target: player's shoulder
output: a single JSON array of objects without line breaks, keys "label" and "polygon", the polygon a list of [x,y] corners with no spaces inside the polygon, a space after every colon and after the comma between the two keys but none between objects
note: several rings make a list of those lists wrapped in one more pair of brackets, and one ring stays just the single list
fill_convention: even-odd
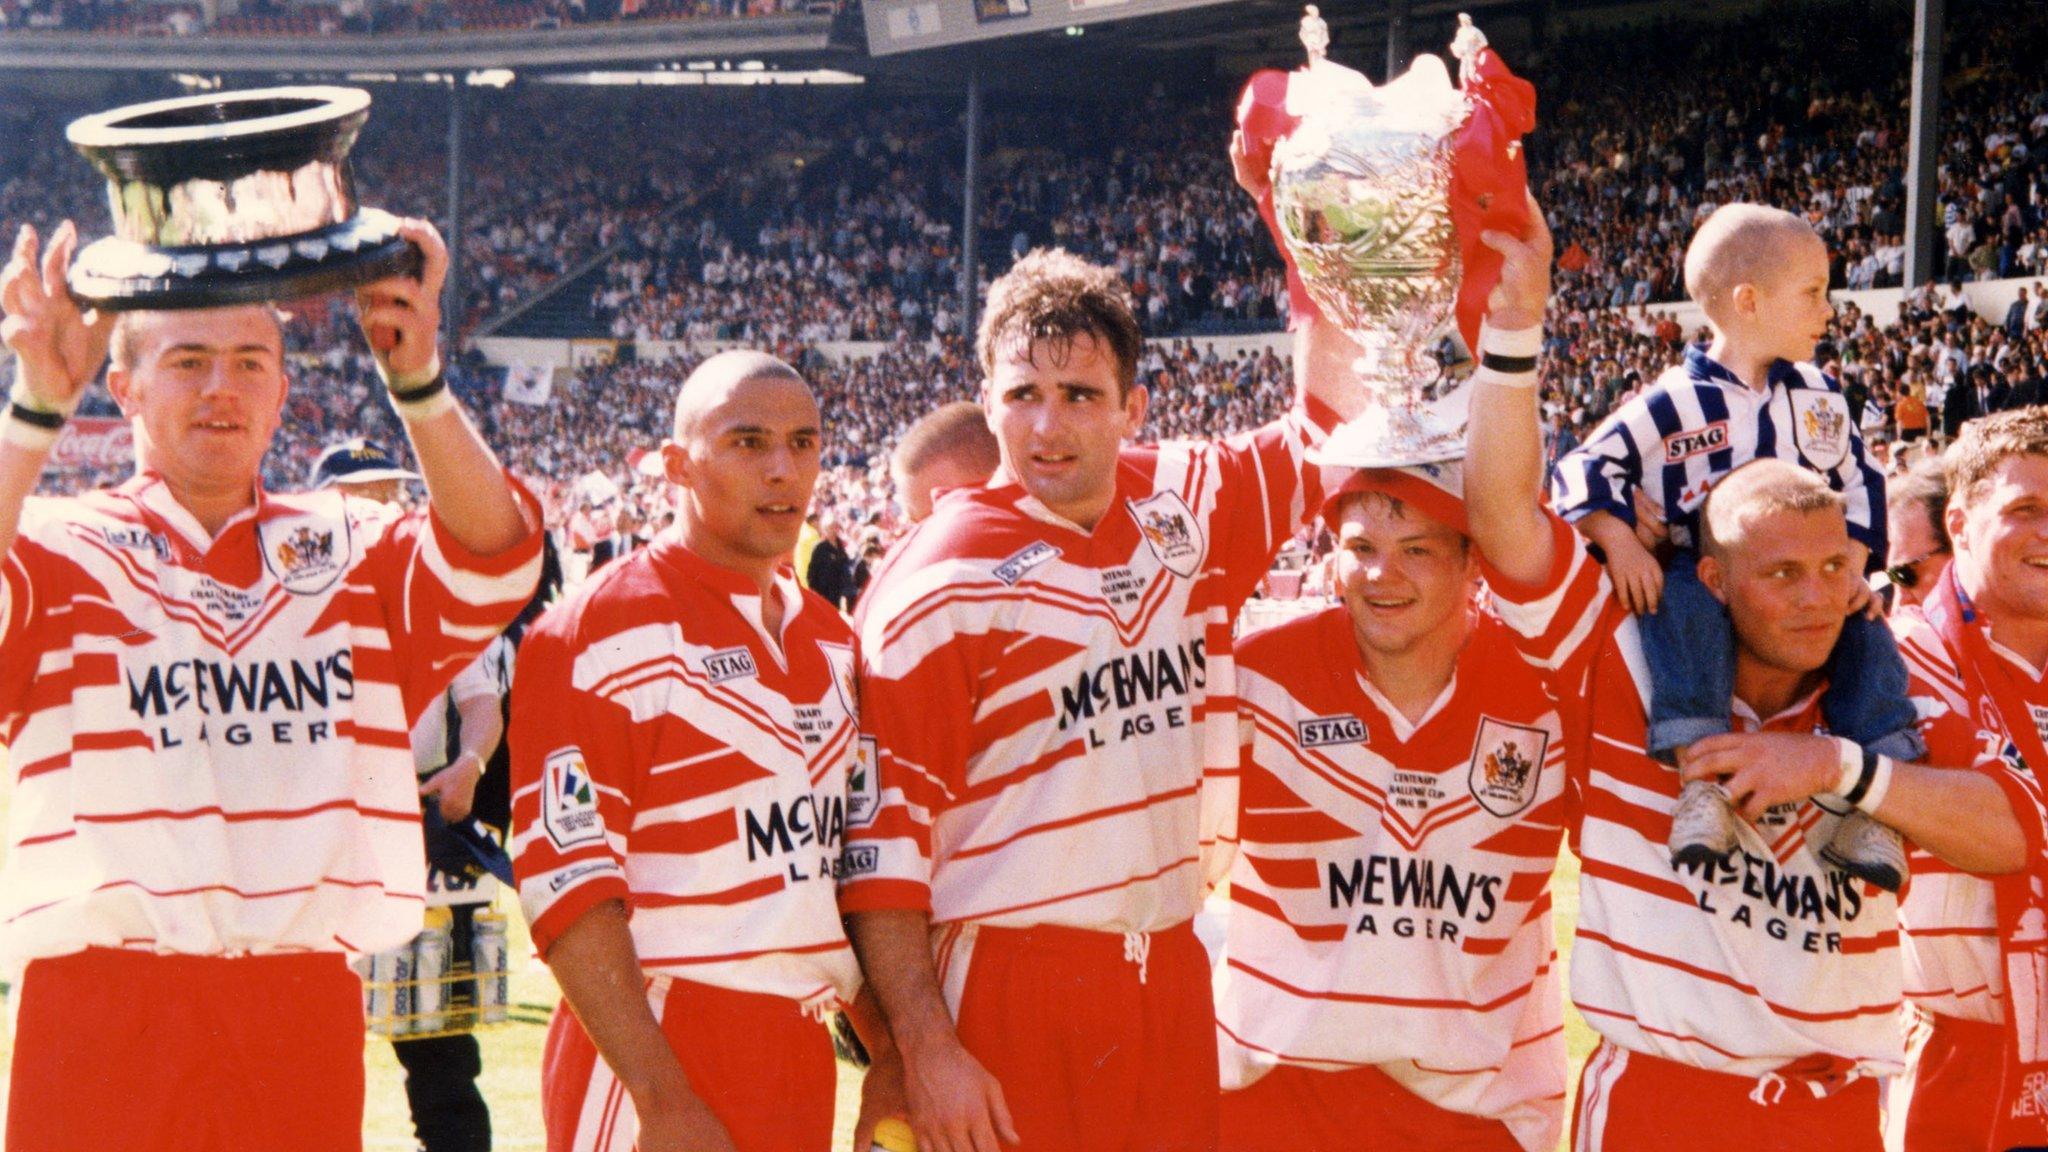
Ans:
[{"label": "player's shoulder", "polygon": [[1910,672],[1926,677],[1932,676],[1945,680],[1954,680],[1956,660],[1940,630],[1920,605],[1896,607],[1889,615],[1887,621],[1901,656],[1905,661]]},{"label": "player's shoulder", "polygon": [[131,500],[117,490],[96,490],[74,495],[35,495],[24,499],[17,529],[18,537],[47,545],[56,544],[69,533],[78,530],[119,533],[125,528],[142,525],[144,518]]},{"label": "player's shoulder", "polygon": [[1791,387],[1812,390],[1840,392],[1841,388],[1839,382],[1810,361],[1788,362],[1791,369],[1787,382]]},{"label": "player's shoulder", "polygon": [[656,572],[653,548],[642,548],[604,566],[546,609],[527,631],[524,643],[560,644],[577,649],[638,624],[674,618],[679,608],[672,593]]},{"label": "player's shoulder", "polygon": [[[895,544],[875,574],[865,604],[888,601],[908,587],[940,586],[979,575],[994,574],[999,581],[1007,571],[1002,564],[1042,544],[1046,560],[1058,555],[1058,549],[1044,543],[1047,527],[1020,509],[1021,489],[1012,486],[956,491],[934,508],[933,514]],[[1018,563],[1036,567],[1030,555]]]},{"label": "player's shoulder", "polygon": [[1321,665],[1319,657],[1323,638],[1337,617],[1347,615],[1347,609],[1341,604],[1333,604],[1315,611],[1306,612],[1277,623],[1249,631],[1233,645],[1237,665],[1267,675]]},{"label": "player's shoulder", "polygon": [[811,629],[817,633],[820,640],[833,643],[852,643],[853,631],[844,614],[834,605],[811,589],[798,586],[798,617]]}]

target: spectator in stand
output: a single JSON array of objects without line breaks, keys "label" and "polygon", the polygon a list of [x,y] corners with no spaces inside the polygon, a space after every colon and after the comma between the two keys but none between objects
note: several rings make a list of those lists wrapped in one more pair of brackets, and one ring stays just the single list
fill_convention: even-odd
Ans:
[{"label": "spectator in stand", "polygon": [[805,568],[805,586],[834,607],[844,611],[850,610],[855,594],[853,583],[853,563],[842,541],[840,525],[831,516],[820,518],[817,527],[819,539],[810,551]]},{"label": "spectator in stand", "polygon": [[1896,438],[1903,443],[1910,443],[1927,435],[1929,430],[1929,418],[1926,406],[1917,384],[1909,383],[1893,409],[1894,431]]}]

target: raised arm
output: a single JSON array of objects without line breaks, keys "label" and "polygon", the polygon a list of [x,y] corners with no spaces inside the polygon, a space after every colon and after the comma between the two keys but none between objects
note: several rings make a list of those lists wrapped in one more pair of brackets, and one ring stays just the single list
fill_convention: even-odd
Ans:
[{"label": "raised arm", "polygon": [[464,413],[446,385],[438,334],[441,322],[440,297],[449,266],[448,248],[432,225],[419,219],[400,222],[399,233],[422,249],[425,259],[420,277],[394,276],[357,291],[359,322],[411,440],[434,513],[455,540],[470,551],[486,556],[501,553],[525,540],[539,525],[529,520],[496,457]]},{"label": "raised arm", "polygon": [[1544,579],[1555,563],[1555,542],[1542,504],[1544,470],[1535,358],[1540,349],[1542,323],[1549,294],[1552,239],[1540,209],[1531,197],[1531,229],[1520,238],[1490,231],[1482,239],[1505,257],[1501,280],[1490,296],[1488,314],[1480,342],[1481,367],[1473,375],[1464,477],[1465,502],[1472,537],[1490,564],[1509,579],[1532,584]]},{"label": "raised arm", "polygon": [[6,413],[0,416],[0,558],[12,550],[26,497],[33,492],[62,427],[105,361],[114,318],[113,313],[82,313],[64,282],[76,241],[76,230],[68,220],[59,226],[45,252],[33,227],[22,225],[0,277],[0,339],[14,354],[14,376]]}]

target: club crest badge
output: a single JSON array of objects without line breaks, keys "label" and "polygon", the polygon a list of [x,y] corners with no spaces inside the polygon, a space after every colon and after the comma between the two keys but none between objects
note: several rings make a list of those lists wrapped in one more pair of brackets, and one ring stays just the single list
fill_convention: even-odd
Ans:
[{"label": "club crest badge", "polygon": [[1850,421],[1846,399],[1839,393],[1814,389],[1801,389],[1790,392],[1793,414],[1795,443],[1806,462],[1820,471],[1832,471],[1848,458],[1850,450]]},{"label": "club crest badge", "polygon": [[1498,817],[1510,817],[1527,808],[1536,797],[1549,737],[1543,729],[1512,724],[1483,716],[1468,771],[1469,786],[1474,798],[1485,810]]},{"label": "club crest badge", "polygon": [[273,518],[262,523],[258,533],[265,566],[288,592],[299,595],[314,595],[327,591],[343,576],[352,560],[352,539],[347,517],[310,513]]},{"label": "club crest badge", "polygon": [[1193,578],[1199,569],[1205,546],[1201,530],[1192,512],[1176,492],[1159,492],[1142,500],[1127,501],[1127,505],[1148,546],[1164,568],[1183,579]]},{"label": "club crest badge", "polygon": [[853,649],[848,645],[820,642],[819,648],[827,663],[837,695],[846,715],[850,718],[857,718],[859,697]]}]

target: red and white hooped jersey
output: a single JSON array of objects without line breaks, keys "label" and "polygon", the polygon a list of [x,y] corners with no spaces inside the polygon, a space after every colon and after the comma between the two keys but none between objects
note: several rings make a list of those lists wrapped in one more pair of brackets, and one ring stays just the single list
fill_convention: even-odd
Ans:
[{"label": "red and white hooped jersey", "polygon": [[1451,683],[1419,723],[1410,723],[1363,675],[1349,612],[1340,606],[1251,635],[1238,646],[1238,706],[1245,738],[1227,931],[1215,983],[1223,1087],[1244,1088],[1281,1063],[1334,1072],[1372,1065],[1440,1108],[1502,1120],[1531,1152],[1551,1152],[1562,1129],[1566,1070],[1561,996],[1550,917],[1550,887],[1565,820],[1565,739],[1542,678],[1520,661],[1511,634],[1491,616],[1477,619]]},{"label": "red and white hooped jersey", "polygon": [[859,972],[839,918],[834,881],[845,823],[848,777],[865,755],[856,717],[854,636],[838,612],[783,573],[775,584],[785,609],[779,637],[764,633],[760,590],[751,578],[698,557],[673,532],[607,568],[529,629],[517,660],[511,721],[513,853],[522,904],[542,952],[593,905],[616,898],[629,908],[633,941],[644,971],[826,1006],[858,991]]},{"label": "red and white hooped jersey", "polygon": [[539,575],[540,533],[494,558],[470,554],[426,514],[406,515],[332,491],[283,496],[264,493],[211,539],[155,475],[143,474],[116,488],[68,499],[30,499],[0,577],[0,723],[15,784],[0,897],[0,950],[10,965],[98,946],[207,956],[300,951],[375,951],[402,943],[419,932],[425,881],[410,725],[525,604]]},{"label": "red and white hooped jersey", "polygon": [[[1915,847],[1910,856],[1912,881],[1900,907],[1907,998],[1917,1007],[1946,1016],[2003,1025],[2007,1017],[1994,884],[1990,879],[1964,872]],[[1907,669],[1928,752],[1927,763],[1947,767],[1970,766],[1997,755],[2008,746],[1994,707],[1970,697],[1950,652],[1933,627],[1915,610],[1895,612],[1890,619]],[[2037,723],[2048,714],[2048,684],[2016,654],[1992,641],[1991,651],[2010,665],[2014,682],[2022,686]]]},{"label": "red and white hooped jersey", "polygon": [[[1551,678],[1557,699],[1584,703],[1565,723],[1583,745],[1567,754],[1582,799],[1571,841],[1581,861],[1580,906],[1571,965],[1572,1000],[1596,1032],[1623,1048],[1710,1070],[1757,1078],[1795,1060],[1821,1055],[1848,1061],[1867,1074],[1895,1074],[1903,1063],[1897,898],[1824,863],[1819,855],[1838,819],[1810,801],[1773,809],[1758,825],[1742,824],[1738,849],[1724,861],[1696,872],[1672,865],[1667,844],[1680,778],[1644,753],[1649,679],[1634,621],[1616,602],[1604,573],[1573,530],[1552,517],[1556,568],[1538,587],[1517,586],[1489,571],[1490,588],[1502,619],[1521,636],[1524,657]],[[1817,694],[1779,716],[1758,719],[1737,704],[1736,729],[1815,733],[1821,724]]]},{"label": "red and white hooped jersey", "polygon": [[1014,482],[953,491],[892,556],[861,603],[863,725],[879,744],[876,788],[852,792],[841,902],[847,912],[886,908],[929,910],[936,924],[1053,925],[1113,932],[1157,931],[1193,918],[1202,897],[1201,826],[1203,770],[1234,770],[1237,755],[1230,618],[1264,575],[1276,550],[1320,502],[1319,484],[1303,459],[1319,428],[1298,411],[1230,441],[1125,449],[1117,467],[1115,500],[1091,533],[1050,512]]}]

